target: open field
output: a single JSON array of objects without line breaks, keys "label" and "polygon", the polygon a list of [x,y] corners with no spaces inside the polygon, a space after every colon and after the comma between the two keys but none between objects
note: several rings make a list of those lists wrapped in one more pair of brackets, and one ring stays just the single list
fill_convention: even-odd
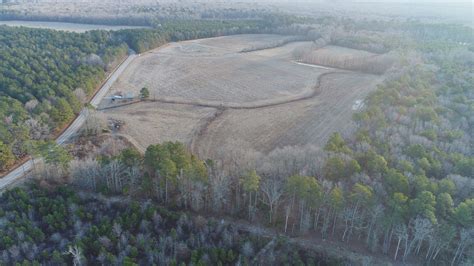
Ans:
[{"label": "open field", "polygon": [[215,147],[233,148],[229,145],[229,139],[247,147],[258,151],[267,152],[277,147],[292,146],[301,146],[309,143],[322,147],[333,132],[349,133],[353,125],[351,119],[353,111],[357,108],[357,100],[363,100],[381,78],[373,75],[348,72],[341,73],[337,72],[325,75],[321,81],[321,93],[313,98],[271,107],[248,110],[227,110],[213,122],[205,131],[196,146],[198,154],[214,158]]},{"label": "open field", "polygon": [[[293,50],[309,44],[304,42],[293,42],[280,47],[245,53],[239,52],[250,45],[257,45],[278,41],[278,35],[241,35],[175,43],[139,56],[134,61],[114,85],[109,96],[120,91],[124,93],[132,92],[137,95],[141,87],[149,87],[151,94],[150,101],[104,110],[99,114],[106,119],[110,118],[125,121],[125,126],[120,133],[130,136],[144,147],[163,141],[180,141],[204,158],[215,158],[219,150],[231,149],[236,146],[267,152],[278,147],[310,144],[322,147],[334,130],[345,134],[352,129],[351,116],[354,111],[362,106],[364,97],[384,78],[380,76],[293,62]],[[329,46],[324,52],[349,57],[371,55],[366,52]],[[110,99],[102,102],[101,107],[111,106]]]},{"label": "open field", "polygon": [[31,21],[23,21],[14,20],[10,21],[0,21],[0,25],[4,25],[11,26],[20,27],[20,26],[32,28],[40,28],[57,30],[80,33],[92,30],[115,30],[128,29],[145,28],[147,27],[123,26],[96,25],[90,24],[71,23],[57,22],[53,22]]},{"label": "open field", "polygon": [[125,106],[121,108],[105,110],[99,114],[105,119],[114,119],[124,121],[125,125],[121,132],[132,137],[144,147],[165,141],[180,141],[188,145],[195,134],[201,123],[213,115],[216,110],[213,108],[205,108],[186,105],[168,104],[164,104],[151,102]]},{"label": "open field", "polygon": [[324,70],[310,68],[296,64],[285,58],[281,58],[281,54],[290,54],[293,49],[292,45],[276,48],[283,51],[270,55],[258,52],[244,53],[239,53],[242,49],[250,46],[273,42],[285,37],[274,35],[241,35],[175,43],[164,48],[144,54],[132,64],[114,86],[110,93],[125,92],[133,92],[136,96],[142,87],[149,87],[152,98],[174,101],[191,101],[210,104],[236,106],[243,103],[256,105],[277,100],[298,98],[310,92],[318,77]]},{"label": "open field", "polygon": [[244,34],[246,35],[241,35],[225,36],[221,37],[198,40],[199,45],[208,46],[215,48],[220,48],[229,51],[241,51],[247,48],[254,47],[258,47],[266,44],[273,43],[290,38],[289,36],[285,36],[268,34]]}]

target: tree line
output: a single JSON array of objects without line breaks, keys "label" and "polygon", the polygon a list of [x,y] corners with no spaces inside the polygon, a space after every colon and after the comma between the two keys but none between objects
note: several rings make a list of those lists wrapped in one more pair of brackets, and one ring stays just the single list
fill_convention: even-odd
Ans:
[{"label": "tree line", "polygon": [[[219,215],[226,214],[275,228],[288,235],[295,236],[313,232],[323,239],[330,239],[350,244],[362,242],[370,252],[386,254],[395,260],[411,260],[459,264],[469,259],[466,253],[472,246],[474,204],[471,188],[460,187],[457,178],[452,176],[440,179],[427,178],[422,172],[414,176],[407,170],[394,166],[373,149],[363,152],[353,148],[338,134],[334,134],[324,148],[328,156],[319,161],[314,151],[299,148],[279,150],[267,155],[252,157],[245,151],[239,155],[237,151],[223,161],[201,160],[189,153],[183,144],[169,142],[149,146],[143,158],[137,151],[125,149],[116,156],[74,161],[70,170],[75,185],[83,189],[106,193],[130,195],[134,197],[157,200],[166,206]],[[237,158],[250,157],[245,164]]]},{"label": "tree line", "polygon": [[163,265],[229,265],[236,264],[251,265],[258,261],[262,263],[278,263],[292,265],[318,265],[323,262],[328,263],[340,263],[340,261],[327,258],[322,254],[301,248],[283,238],[273,239],[261,235],[243,231],[237,226],[214,219],[205,218],[201,216],[190,216],[184,212],[168,210],[152,202],[141,202],[125,199],[119,202],[111,202],[92,194],[76,193],[73,189],[63,186],[49,190],[34,186],[27,188],[16,188],[0,195],[0,220],[5,221],[0,224],[1,233],[0,238],[0,261],[5,264],[26,265],[62,264],[81,265],[97,264],[130,265],[156,264]]},{"label": "tree line", "polygon": [[[15,8],[9,8],[8,5],[0,11],[0,20],[13,20],[36,21],[61,22],[91,24],[114,25],[145,26],[153,26],[157,23],[161,23],[172,20],[255,20],[266,19],[267,16],[272,15],[272,11],[265,8],[256,8],[252,5],[238,5],[234,7],[229,3],[223,6],[219,4],[210,3],[190,6],[189,3],[161,3],[157,4],[149,3],[135,3],[129,2],[125,9],[123,4],[117,5],[110,3],[103,5],[98,5],[91,3],[76,5],[72,1],[63,3],[65,7],[58,12],[52,11],[48,9],[47,4],[41,3],[33,7],[26,5],[17,4]],[[93,12],[89,11],[93,8]]]},{"label": "tree line", "polygon": [[122,30],[117,32],[117,35],[126,42],[130,48],[140,53],[157,47],[169,42],[173,42],[194,39],[214,37],[226,35],[244,34],[270,33],[279,27],[289,25],[295,21],[292,17],[280,16],[269,16],[265,19],[247,20],[170,20],[160,21],[154,24],[154,29],[134,30]]}]

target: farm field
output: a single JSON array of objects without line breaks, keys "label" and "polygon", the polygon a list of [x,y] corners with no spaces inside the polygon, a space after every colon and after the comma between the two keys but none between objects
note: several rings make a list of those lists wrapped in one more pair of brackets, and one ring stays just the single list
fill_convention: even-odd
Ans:
[{"label": "farm field", "polygon": [[[345,134],[351,130],[351,114],[358,108],[365,97],[382,80],[381,76],[298,63],[293,60],[292,52],[299,47],[308,46],[308,42],[293,42],[280,47],[241,53],[242,49],[273,43],[283,38],[277,35],[240,35],[173,43],[165,47],[143,54],[135,59],[112,87],[109,96],[122,92],[137,95],[142,87],[150,88],[150,100],[105,110],[99,113],[105,119],[121,120],[126,124],[120,132],[133,138],[144,147],[163,141],[180,141],[187,144],[190,149],[204,158],[218,157],[216,150],[231,149],[236,145],[262,152],[267,152],[278,147],[310,144],[322,147],[334,130]],[[365,56],[367,52],[341,48],[346,56]],[[112,104],[110,97],[101,103],[102,108]],[[328,51],[339,52],[338,47],[331,47]]]},{"label": "farm field", "polygon": [[40,28],[58,30],[64,31],[81,33],[92,30],[115,30],[128,29],[145,28],[147,27],[125,26],[116,26],[104,25],[84,24],[76,23],[54,22],[30,21],[23,21],[13,20],[11,21],[0,21],[0,25],[19,27]]},{"label": "farm field", "polygon": [[271,107],[246,110],[227,110],[221,115],[203,132],[199,142],[195,144],[197,153],[203,156],[215,157],[215,147],[224,147],[224,150],[233,148],[227,144],[235,145],[230,140],[247,149],[254,149],[261,152],[268,152],[277,147],[292,146],[303,146],[309,143],[320,147],[324,146],[330,135],[336,130],[344,135],[349,133],[353,125],[351,119],[353,111],[357,108],[357,100],[363,100],[379,81],[379,77],[373,75],[347,72],[340,73],[336,72],[324,76],[321,81],[321,93],[312,98]]},{"label": "farm field", "polygon": [[105,110],[98,114],[105,119],[110,119],[119,120],[125,122],[125,126],[121,129],[121,133],[130,136],[144,147],[165,141],[179,141],[189,145],[199,127],[201,122],[205,121],[215,113],[215,108],[208,108],[174,104],[165,104],[152,102],[143,103],[125,106],[120,108]]},{"label": "farm field", "polygon": [[152,98],[174,101],[191,101],[206,104],[236,106],[243,104],[250,105],[259,105],[265,102],[297,98],[310,93],[320,74],[324,71],[299,65],[280,55],[290,54],[294,47],[290,45],[278,48],[279,52],[271,55],[257,52],[238,53],[245,48],[274,42],[286,37],[275,35],[240,35],[174,43],[163,48],[142,55],[132,64],[118,80],[109,94],[127,91],[137,95],[142,87],[148,87]]}]

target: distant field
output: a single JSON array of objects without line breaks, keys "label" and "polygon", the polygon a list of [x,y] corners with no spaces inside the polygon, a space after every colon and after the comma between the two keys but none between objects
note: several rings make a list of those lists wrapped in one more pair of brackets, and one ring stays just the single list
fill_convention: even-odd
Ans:
[{"label": "distant field", "polygon": [[[236,145],[264,152],[287,145],[323,145],[333,131],[345,133],[351,129],[351,117],[354,110],[360,107],[364,98],[382,80],[380,76],[298,63],[291,57],[294,50],[309,43],[297,42],[274,48],[245,53],[239,53],[245,48],[278,41],[283,36],[273,35],[240,35],[174,43],[160,49],[143,54],[135,60],[113,86],[110,95],[120,92],[138,94],[141,87],[148,87],[155,102],[139,103],[101,111],[102,117],[121,120],[126,122],[122,132],[137,140],[143,146],[164,141],[181,141],[204,158],[215,158],[219,149],[231,149]],[[336,55],[340,52],[346,57],[367,56],[366,52],[336,47],[330,47],[323,52],[331,51]],[[114,105],[109,98],[100,103],[102,107]]]},{"label": "distant field", "polygon": [[116,26],[102,25],[84,24],[74,23],[52,22],[30,21],[0,21],[0,25],[4,25],[11,26],[20,27],[20,26],[32,28],[40,28],[58,30],[81,33],[92,30],[116,30],[127,29],[144,28],[146,27],[124,26]]},{"label": "distant field", "polygon": [[395,58],[388,53],[379,55],[365,51],[342,47],[329,45],[318,49],[315,49],[309,52],[304,52],[299,56],[298,61],[305,63],[314,64],[338,68],[353,70],[371,73],[376,73],[380,74],[385,73],[385,71],[393,65]]}]

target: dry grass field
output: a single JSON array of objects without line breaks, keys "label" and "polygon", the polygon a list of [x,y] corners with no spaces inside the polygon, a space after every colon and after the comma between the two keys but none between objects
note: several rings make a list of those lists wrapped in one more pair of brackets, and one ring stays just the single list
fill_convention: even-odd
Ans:
[{"label": "dry grass field", "polygon": [[[142,55],[136,59],[113,86],[110,95],[118,91],[138,93],[143,86],[150,88],[152,101],[138,103],[101,111],[100,116],[124,121],[125,125],[121,133],[130,136],[143,146],[164,141],[180,141],[204,158],[214,158],[219,150],[231,149],[236,146],[250,148],[263,152],[268,152],[275,148],[290,145],[324,145],[331,133],[335,131],[346,133],[351,129],[351,115],[365,97],[382,80],[381,76],[295,63],[292,57],[293,50],[309,43],[299,42],[291,43],[280,47],[245,53],[239,52],[247,47],[277,41],[282,37],[275,35],[241,35],[174,43],[160,49]],[[343,51],[347,53],[357,51],[351,56],[357,56],[366,52],[348,49]],[[104,100],[103,106],[107,106],[110,100]]]},{"label": "dry grass field", "polygon": [[[395,61],[395,57],[389,53],[383,54],[376,54],[365,51],[342,47],[329,45],[324,47],[310,51],[307,50],[308,47],[304,48],[300,48],[298,59],[298,61],[305,63],[315,64],[332,67],[358,71],[362,72],[382,74],[393,65]],[[306,52],[300,51],[306,49]]]},{"label": "dry grass field", "polygon": [[128,135],[134,138],[142,147],[146,147],[151,144],[160,143],[164,141],[180,141],[189,145],[194,135],[197,134],[196,130],[200,128],[200,123],[207,120],[217,111],[213,108],[196,107],[189,105],[167,104],[149,102],[125,106],[120,108],[105,110],[98,114],[105,119],[111,119],[123,121],[125,124],[120,133]]},{"label": "dry grass field", "polygon": [[278,53],[253,52],[247,53],[239,53],[243,48],[266,43],[271,43],[285,37],[274,35],[241,35],[174,43],[163,48],[142,55],[134,61],[117,81],[110,93],[125,92],[133,92],[136,96],[142,87],[149,87],[152,98],[174,101],[190,101],[217,105],[221,104],[235,106],[242,104],[251,105],[258,105],[264,102],[284,99],[297,98],[310,92],[318,77],[324,71],[299,65],[281,56],[285,54],[289,55],[293,49],[292,45],[277,48]]},{"label": "dry grass field", "polygon": [[214,157],[215,147],[233,148],[227,144],[234,145],[230,140],[236,141],[240,145],[263,152],[268,152],[274,148],[288,146],[302,146],[309,143],[313,145],[322,147],[333,132],[348,133],[353,127],[351,119],[357,100],[363,100],[379,81],[380,77],[367,74],[344,72],[342,73],[333,73],[323,76],[321,83],[321,93],[312,98],[271,107],[247,110],[227,110],[215,120],[204,132],[196,145],[195,151],[203,156]]}]

